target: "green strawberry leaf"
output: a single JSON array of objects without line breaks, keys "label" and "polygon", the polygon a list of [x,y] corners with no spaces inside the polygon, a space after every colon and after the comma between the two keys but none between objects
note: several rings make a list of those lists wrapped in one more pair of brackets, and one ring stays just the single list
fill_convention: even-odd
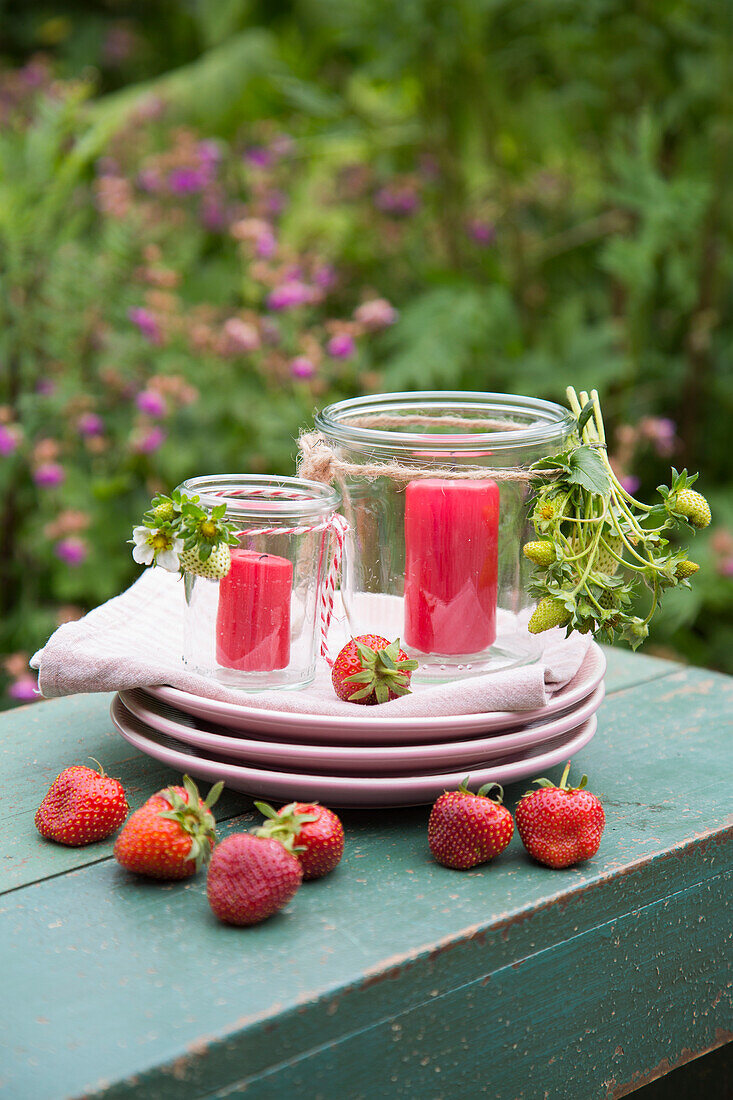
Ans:
[{"label": "green strawberry leaf", "polygon": [[571,453],[569,462],[570,470],[566,480],[571,484],[576,484],[593,493],[604,496],[610,492],[610,478],[601,458],[594,448],[582,446],[577,448]]}]

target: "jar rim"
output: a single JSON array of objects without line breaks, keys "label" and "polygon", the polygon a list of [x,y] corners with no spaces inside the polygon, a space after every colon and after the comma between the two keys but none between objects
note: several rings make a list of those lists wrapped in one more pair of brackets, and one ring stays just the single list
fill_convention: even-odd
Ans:
[{"label": "jar rim", "polygon": [[430,434],[430,446],[439,452],[473,453],[483,445],[492,451],[521,449],[525,446],[563,441],[573,428],[574,418],[569,410],[554,402],[518,395],[477,391],[448,391],[427,390],[401,393],[385,393],[347,399],[331,404],[316,414],[315,421],[316,428],[337,442],[360,449],[403,451],[425,446],[425,434],[348,423],[355,418],[370,415],[407,413],[416,409],[445,414],[493,414],[504,417],[524,418],[528,423],[507,430],[467,431],[460,434],[434,433]]},{"label": "jar rim", "polygon": [[321,517],[336,511],[341,501],[340,493],[333,486],[298,477],[249,474],[217,474],[213,475],[200,475],[186,480],[179,487],[180,491],[198,495],[200,505],[211,508],[226,502],[226,516],[262,519],[280,518],[289,520],[298,518]]}]

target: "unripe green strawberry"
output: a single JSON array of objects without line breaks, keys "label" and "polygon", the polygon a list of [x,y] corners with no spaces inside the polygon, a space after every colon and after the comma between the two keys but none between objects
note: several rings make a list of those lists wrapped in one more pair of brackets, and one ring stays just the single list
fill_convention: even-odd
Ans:
[{"label": "unripe green strawberry", "polygon": [[538,533],[542,532],[546,523],[553,520],[563,518],[568,504],[569,492],[565,491],[553,494],[552,491],[546,491],[540,496],[533,510],[532,521]]},{"label": "unripe green strawberry", "polygon": [[676,566],[675,574],[678,579],[685,579],[695,574],[700,568],[698,564],[688,560],[683,560]]},{"label": "unripe green strawberry", "polygon": [[528,629],[530,633],[537,634],[554,627],[565,626],[571,617],[562,600],[551,597],[544,597],[539,602],[528,623]]},{"label": "unripe green strawberry", "polygon": [[612,609],[616,604],[616,600],[613,591],[607,590],[602,593],[598,599],[598,602],[601,607],[607,610]]},{"label": "unripe green strawberry", "polygon": [[153,509],[153,514],[157,525],[169,523],[175,518],[176,512],[172,501],[163,501]]},{"label": "unripe green strawberry", "polygon": [[231,566],[231,557],[229,544],[222,542],[215,547],[209,557],[203,562],[200,557],[198,548],[180,551],[179,558],[181,570],[214,580],[220,580],[228,574]]},{"label": "unripe green strawberry", "polygon": [[[595,559],[595,567],[597,571],[609,576],[613,576],[617,571],[620,563],[613,556],[602,544]],[[618,556],[622,556],[622,551],[623,543],[620,535],[606,538],[606,542],[610,550]]]},{"label": "unripe green strawberry", "polygon": [[547,540],[539,540],[525,544],[523,548],[523,553],[526,558],[533,563],[541,567],[546,567],[556,560],[556,553],[553,544]]},{"label": "unripe green strawberry", "polygon": [[681,513],[694,527],[701,528],[707,527],[711,520],[711,512],[709,504],[702,494],[690,489],[682,489],[673,500],[673,506],[677,512]]}]

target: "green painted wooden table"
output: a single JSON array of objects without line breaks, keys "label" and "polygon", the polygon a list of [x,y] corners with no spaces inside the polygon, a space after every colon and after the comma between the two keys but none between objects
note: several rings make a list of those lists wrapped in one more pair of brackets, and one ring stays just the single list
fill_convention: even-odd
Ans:
[{"label": "green painted wooden table", "polygon": [[[111,841],[74,851],[45,843],[34,830],[33,813],[61,766],[94,756],[121,778],[135,807],[174,774],[137,753],[113,733],[107,715],[109,696],[81,696],[22,708],[0,718],[2,770],[0,945],[4,1000],[0,1026],[0,1096],[20,1100],[99,1096],[149,1098],[302,1097],[338,1100],[379,1097],[425,1100],[483,1095],[499,1100],[622,1096],[731,1039],[730,915],[731,835],[729,808],[733,679],[648,658],[612,651],[597,737],[575,759],[605,803],[607,825],[599,855],[586,865],[558,873],[529,862],[517,837],[497,863],[467,873],[451,872],[432,863],[426,845],[427,810],[345,813],[347,855],[334,875],[304,886],[284,913],[248,931],[219,925],[208,911],[204,879],[169,885],[142,882],[122,871],[111,857]],[[220,805],[223,833],[252,824],[247,799],[226,793]],[[507,789],[512,808],[526,784]]]}]

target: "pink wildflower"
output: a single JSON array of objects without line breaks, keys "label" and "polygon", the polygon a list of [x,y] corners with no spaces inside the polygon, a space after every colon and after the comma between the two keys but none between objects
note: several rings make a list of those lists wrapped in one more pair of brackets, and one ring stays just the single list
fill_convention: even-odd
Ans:
[{"label": "pink wildflower", "polygon": [[626,492],[632,495],[637,492],[640,486],[640,479],[634,475],[625,475],[619,477],[619,482]]},{"label": "pink wildflower", "polygon": [[355,320],[370,330],[377,330],[394,324],[398,317],[398,313],[390,303],[384,298],[379,298],[364,302],[355,310],[354,315]]},{"label": "pink wildflower", "polygon": [[235,317],[227,320],[224,325],[225,342],[227,350],[234,354],[251,352],[259,349],[261,343],[259,334],[255,325]]},{"label": "pink wildflower", "polygon": [[272,310],[278,311],[301,306],[311,301],[313,297],[313,292],[307,285],[297,279],[292,279],[283,283],[278,287],[274,288],[267,298],[267,307]]},{"label": "pink wildflower", "polygon": [[352,336],[347,333],[343,333],[332,336],[327,345],[327,350],[329,355],[334,358],[346,359],[352,357],[355,351],[355,342]]},{"label": "pink wildflower", "polygon": [[17,448],[19,440],[17,428],[0,424],[0,456],[6,457],[13,453]]},{"label": "pink wildflower", "polygon": [[158,391],[151,389],[146,389],[137,394],[135,401],[136,405],[140,412],[152,417],[164,417],[167,411],[167,406],[164,398]]},{"label": "pink wildflower", "polygon": [[307,379],[312,377],[315,373],[315,368],[311,360],[305,356],[298,356],[291,360],[290,367],[290,371],[293,377],[301,379]]},{"label": "pink wildflower", "polygon": [[75,537],[66,537],[56,544],[54,551],[57,557],[66,564],[72,567],[76,567],[82,564],[86,560],[88,553],[88,548],[87,543],[83,539]]},{"label": "pink wildflower", "polygon": [[494,243],[496,235],[496,227],[491,223],[481,219],[475,218],[468,222],[466,230],[469,237],[478,245],[484,247],[488,247]]},{"label": "pink wildflower", "polygon": [[11,698],[19,702],[33,702],[39,699],[39,695],[37,689],[37,679],[30,673],[21,677],[9,686],[7,693]]},{"label": "pink wildflower", "polygon": [[38,487],[45,488],[52,488],[61,485],[65,479],[65,472],[62,466],[57,463],[50,462],[39,465],[33,472],[33,479]]},{"label": "pink wildflower", "polygon": [[128,317],[131,322],[136,325],[144,337],[154,344],[160,344],[162,341],[160,329],[157,321],[154,315],[148,310],[143,307],[133,307],[128,312]]},{"label": "pink wildflower", "polygon": [[153,453],[160,448],[167,438],[167,434],[160,426],[154,426],[148,431],[133,438],[132,444],[132,448],[136,453],[143,454],[149,454]]},{"label": "pink wildflower", "polygon": [[104,422],[99,415],[90,412],[82,414],[77,421],[77,429],[82,436],[92,437],[102,435],[105,430]]}]

